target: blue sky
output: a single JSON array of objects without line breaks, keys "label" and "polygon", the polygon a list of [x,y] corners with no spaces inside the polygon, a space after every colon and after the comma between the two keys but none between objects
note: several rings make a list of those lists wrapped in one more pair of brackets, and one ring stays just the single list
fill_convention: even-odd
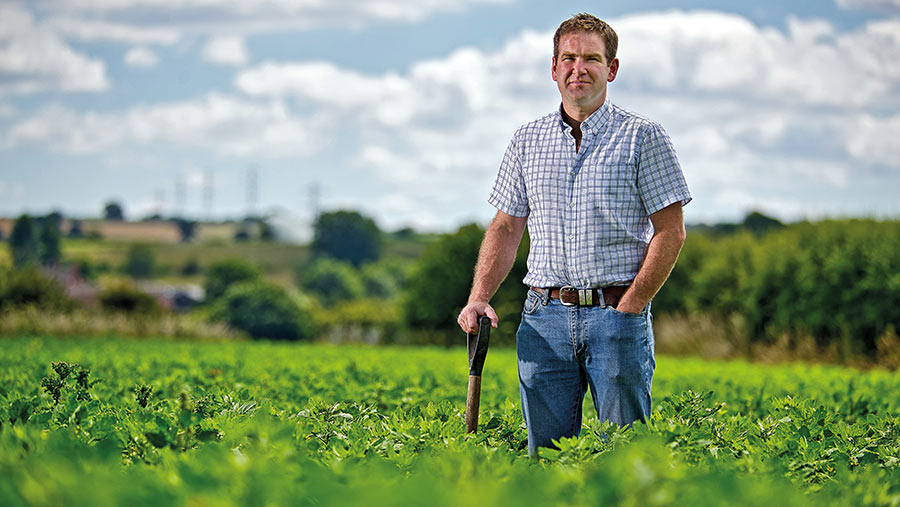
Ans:
[{"label": "blue sky", "polygon": [[353,208],[370,215],[385,229],[409,225],[425,230],[449,230],[469,221],[487,222],[495,211],[485,202],[505,147],[515,128],[558,107],[559,97],[549,73],[553,30],[566,17],[585,10],[609,21],[620,35],[620,73],[610,88],[610,100],[662,123],[673,140],[695,200],[685,209],[688,222],[736,221],[752,209],[790,220],[851,216],[900,217],[900,48],[900,0],[720,1],[549,2],[536,0],[401,0],[320,2],[295,0],[0,0],[0,216],[60,210],[71,216],[98,217],[105,201],[120,200],[128,217],[181,213],[198,218],[238,217],[248,210],[248,172],[255,171],[258,180],[257,209],[278,214],[286,223],[303,224],[316,203],[322,209]]}]

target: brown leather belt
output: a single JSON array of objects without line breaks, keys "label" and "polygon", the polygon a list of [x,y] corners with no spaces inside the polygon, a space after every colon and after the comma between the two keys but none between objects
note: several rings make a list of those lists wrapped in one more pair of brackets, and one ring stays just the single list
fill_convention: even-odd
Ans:
[{"label": "brown leather belt", "polygon": [[[628,286],[613,286],[602,288],[579,289],[569,286],[557,288],[549,288],[550,292],[549,297],[553,299],[559,299],[563,305],[572,306],[609,306],[616,308],[622,296],[628,288]],[[530,288],[540,294],[544,294],[547,289],[535,287]]]}]

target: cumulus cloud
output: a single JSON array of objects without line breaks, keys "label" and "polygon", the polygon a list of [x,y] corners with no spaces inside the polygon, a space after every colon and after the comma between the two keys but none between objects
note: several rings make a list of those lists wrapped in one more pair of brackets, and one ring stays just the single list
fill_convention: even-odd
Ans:
[{"label": "cumulus cloud", "polygon": [[900,87],[900,60],[890,56],[900,53],[900,20],[873,22],[852,33],[837,33],[835,27],[824,21],[789,18],[787,31],[758,27],[740,16],[715,12],[680,12],[674,11],[622,18],[614,24],[620,37],[621,86],[650,92],[679,90],[684,93],[715,94],[742,96],[749,100],[816,106],[853,107],[881,106],[886,99],[896,103]]},{"label": "cumulus cloud", "polygon": [[62,17],[58,16],[47,19],[43,24],[46,28],[66,38],[84,41],[109,41],[133,44],[171,45],[177,42],[180,37],[179,32],[171,28],[163,26],[157,27],[143,27],[135,23],[130,24],[74,17]]},{"label": "cumulus cloud", "polygon": [[291,98],[306,106],[322,107],[346,124],[356,125],[363,139],[358,162],[374,169],[388,181],[400,183],[416,179],[420,188],[427,182],[439,186],[448,179],[468,175],[485,185],[511,133],[517,125],[545,113],[555,105],[555,89],[550,78],[546,38],[529,30],[496,52],[486,52],[468,48],[459,49],[445,58],[418,62],[405,74],[366,75],[325,62],[279,63],[267,62],[239,74],[234,82],[238,89],[252,97]]},{"label": "cumulus cloud", "polygon": [[305,29],[331,27],[357,27],[380,21],[415,22],[439,13],[462,10],[478,4],[504,4],[513,0],[459,0],[452,2],[440,0],[335,0],[327,1],[259,0],[37,0],[36,8],[49,14],[63,13],[66,18],[160,29],[165,28],[194,33],[218,33],[222,32],[247,34],[290,29]]},{"label": "cumulus cloud", "polygon": [[293,115],[278,101],[250,101],[213,93],[196,100],[137,107],[122,113],[79,112],[59,105],[45,107],[31,117],[12,126],[7,133],[7,145],[38,144],[60,151],[75,153],[94,153],[125,145],[140,145],[147,146],[164,143],[168,146],[201,149],[224,156],[244,156],[283,157],[308,155],[315,147],[326,144],[321,129],[312,130],[313,119]]},{"label": "cumulus cloud", "polygon": [[2,4],[0,8],[0,93],[32,93],[44,91],[79,92],[99,92],[109,88],[105,65],[100,59],[94,59],[76,51],[61,40],[54,32],[43,25],[35,22],[34,18],[29,12],[14,5]]},{"label": "cumulus cloud", "polygon": [[847,140],[848,151],[857,159],[870,164],[896,168],[900,157],[900,143],[897,142],[897,138],[900,133],[900,112],[888,116],[879,116],[861,113],[854,116],[853,121],[845,123],[845,130],[844,134]]},{"label": "cumulus cloud", "polygon": [[[894,138],[900,129],[900,25],[899,20],[878,20],[847,31],[821,20],[788,19],[786,30],[758,26],[740,16],[706,11],[672,11],[631,16],[610,21],[620,35],[621,72],[610,88],[611,100],[660,121],[671,135],[694,193],[706,197],[693,206],[720,214],[735,207],[766,204],[794,216],[810,209],[830,191],[837,196],[860,178],[896,169],[900,154]],[[197,100],[141,107],[120,113],[80,113],[64,108],[48,108],[14,125],[5,136],[9,143],[39,142],[68,152],[96,151],[127,143],[141,145],[162,142],[240,156],[292,157],[323,153],[334,134],[350,141],[342,151],[361,174],[372,175],[388,189],[415,188],[415,192],[389,191],[373,205],[416,223],[447,223],[448,214],[481,208],[510,135],[520,125],[558,107],[558,92],[550,77],[550,32],[525,31],[493,51],[463,47],[442,58],[420,61],[403,72],[365,73],[326,61],[266,61],[237,73],[234,81],[235,95],[213,94]],[[427,207],[434,215],[425,218],[416,214]],[[798,191],[797,181],[804,182],[805,195]]]},{"label": "cumulus cloud", "polygon": [[[845,131],[865,132],[869,116],[854,113],[860,108],[896,107],[900,94],[899,65],[891,55],[900,54],[900,23],[876,22],[850,33],[839,33],[829,22],[789,19],[787,31],[758,27],[740,16],[719,13],[676,11],[627,17],[613,22],[619,33],[622,65],[617,82],[612,85],[612,96],[625,95],[637,106],[645,104],[694,149],[709,155],[733,156],[737,148],[746,147],[748,158],[760,164],[758,153],[822,152],[814,146],[826,138],[846,140],[842,154],[859,158],[892,153],[885,142],[874,148],[851,148],[862,141],[848,141]],[[420,175],[484,167],[495,160],[509,132],[523,122],[549,111],[558,99],[549,75],[548,33],[525,32],[495,53],[463,48],[445,58],[417,63],[405,74],[366,75],[325,62],[265,63],[238,74],[234,85],[251,97],[292,98],[306,105],[327,108],[337,116],[360,124],[369,143],[361,149],[360,160],[389,172],[399,181],[409,181],[417,170]],[[845,58],[851,47],[864,47],[871,58]],[[838,185],[846,180],[837,175],[826,179]],[[673,97],[673,101],[647,100],[653,97]],[[685,113],[688,103],[698,114]]]},{"label": "cumulus cloud", "polygon": [[220,65],[239,66],[246,64],[249,59],[248,52],[243,38],[238,36],[218,36],[210,39],[205,46],[203,50],[203,55],[206,60],[212,63]]},{"label": "cumulus cloud", "polygon": [[159,56],[153,51],[144,47],[138,47],[130,49],[125,55],[123,59],[124,63],[130,66],[144,68],[151,68],[156,66],[159,62]]}]

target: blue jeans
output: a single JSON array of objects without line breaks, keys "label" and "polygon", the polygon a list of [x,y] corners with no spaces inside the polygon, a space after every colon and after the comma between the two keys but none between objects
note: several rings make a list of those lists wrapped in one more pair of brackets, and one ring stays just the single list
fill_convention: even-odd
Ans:
[{"label": "blue jeans", "polygon": [[649,417],[651,406],[651,382],[655,366],[653,334],[649,303],[641,314],[626,314],[611,307],[591,306],[565,306],[557,299],[545,299],[541,294],[529,289],[516,339],[522,409],[528,431],[528,455],[536,456],[538,447],[555,447],[551,440],[579,435],[582,423],[582,407],[586,390],[590,387],[595,408],[599,418],[624,426]]}]

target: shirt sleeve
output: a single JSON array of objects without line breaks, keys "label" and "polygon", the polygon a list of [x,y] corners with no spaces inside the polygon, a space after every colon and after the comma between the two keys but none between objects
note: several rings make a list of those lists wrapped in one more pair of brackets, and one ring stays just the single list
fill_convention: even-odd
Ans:
[{"label": "shirt sleeve", "polygon": [[516,137],[512,138],[505,153],[488,202],[499,210],[512,216],[525,217],[529,215],[530,210],[527,198],[526,187]]},{"label": "shirt sleeve", "polygon": [[674,149],[668,136],[660,125],[652,123],[648,128],[642,141],[637,168],[637,187],[644,207],[648,215],[652,214],[676,202],[681,202],[683,206],[688,204],[692,199]]}]

